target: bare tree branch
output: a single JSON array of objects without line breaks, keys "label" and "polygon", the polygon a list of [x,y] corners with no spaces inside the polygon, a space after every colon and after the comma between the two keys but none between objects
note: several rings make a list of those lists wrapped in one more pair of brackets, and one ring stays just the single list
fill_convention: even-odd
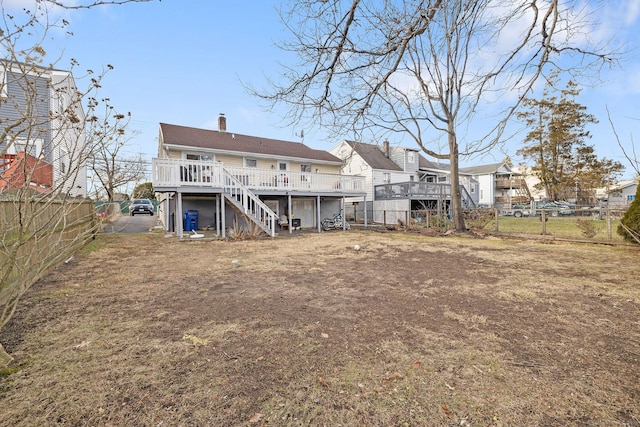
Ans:
[{"label": "bare tree branch", "polygon": [[[69,2],[53,0],[44,0],[45,2],[58,7],[65,9],[71,10],[88,9],[93,8],[98,6],[115,5],[123,5],[129,3],[140,3],[156,1],[156,0],[114,0],[109,1],[105,0],[92,0],[75,4],[77,2]],[[162,0],[157,0],[159,3]]]},{"label": "bare tree branch", "polygon": [[[452,189],[459,188],[458,165],[460,155],[485,152],[503,141],[504,131],[525,97],[543,74],[554,68],[572,72],[588,72],[588,66],[610,64],[616,60],[616,54],[602,45],[589,44],[583,26],[590,23],[577,20],[580,1],[502,0],[417,0],[372,2],[329,0],[291,0],[288,9],[281,11],[281,20],[293,37],[279,45],[283,50],[294,54],[300,62],[285,66],[278,79],[268,81],[270,91],[248,90],[272,106],[281,103],[290,106],[286,119],[292,125],[311,121],[335,134],[371,135],[375,138],[393,133],[410,137],[423,152],[436,158],[448,158],[451,165]],[[464,229],[461,203],[457,196],[452,199],[455,228]],[[461,139],[461,128],[470,128],[476,121],[480,134],[472,139]],[[497,108],[491,103],[498,103],[501,112],[489,121],[485,110]]]},{"label": "bare tree branch", "polygon": [[618,145],[622,151],[629,164],[635,171],[637,177],[640,177],[640,159],[637,154],[635,148],[635,144],[631,135],[631,152],[630,154],[622,143],[614,124],[609,111],[608,106],[605,106],[607,112],[607,116]]}]

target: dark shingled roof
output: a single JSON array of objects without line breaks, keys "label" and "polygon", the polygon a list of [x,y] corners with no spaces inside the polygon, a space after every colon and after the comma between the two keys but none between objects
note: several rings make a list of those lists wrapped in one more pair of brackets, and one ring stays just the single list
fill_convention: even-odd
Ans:
[{"label": "dark shingled roof", "polygon": [[382,150],[379,146],[373,144],[369,144],[347,140],[346,143],[373,169],[394,170],[399,171],[403,169],[394,162],[385,156]]},{"label": "dark shingled roof", "polygon": [[435,162],[428,160],[421,155],[419,153],[419,167],[420,169],[424,169],[441,170],[447,172],[451,171],[450,170],[450,165],[447,163],[441,163]]},{"label": "dark shingled roof", "polygon": [[341,163],[339,158],[326,151],[313,149],[301,143],[250,136],[236,133],[202,129],[169,124],[160,123],[160,130],[164,144],[188,147],[218,150],[231,152],[260,154],[278,157],[288,157],[318,161]]}]

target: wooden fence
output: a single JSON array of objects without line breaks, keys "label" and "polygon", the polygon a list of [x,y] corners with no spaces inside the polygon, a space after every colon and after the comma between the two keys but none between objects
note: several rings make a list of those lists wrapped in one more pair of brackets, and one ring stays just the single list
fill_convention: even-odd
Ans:
[{"label": "wooden fence", "polygon": [[11,200],[0,200],[0,234],[2,241],[0,248],[0,329],[11,315],[12,308],[23,293],[28,288],[52,267],[62,262],[92,239],[98,230],[98,223],[93,202],[73,199],[61,200],[49,199],[27,200]]}]

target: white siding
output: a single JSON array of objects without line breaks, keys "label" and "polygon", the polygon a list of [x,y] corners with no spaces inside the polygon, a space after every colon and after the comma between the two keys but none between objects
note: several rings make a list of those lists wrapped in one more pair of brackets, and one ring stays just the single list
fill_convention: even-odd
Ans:
[{"label": "white siding", "polygon": [[[332,154],[342,159],[344,164],[342,170],[342,175],[361,176],[365,178],[366,199],[369,201],[373,200],[373,169],[363,160],[361,156],[354,151],[351,146],[344,142],[342,142],[328,151]],[[360,202],[365,199],[362,197],[346,198],[346,202]]]},{"label": "white siding", "polygon": [[620,208],[629,206],[632,202],[635,197],[636,192],[637,188],[637,184],[626,186],[618,190],[614,190],[609,193],[608,206],[614,208]]},{"label": "white siding", "polygon": [[405,151],[403,148],[395,147],[394,148],[390,148],[390,153],[389,158],[402,169],[405,170]]},{"label": "white siding", "polygon": [[494,180],[493,175],[482,175],[477,177],[479,186],[479,194],[478,198],[479,204],[483,204],[494,205],[494,198],[495,184]]},{"label": "white siding", "polygon": [[[54,186],[60,186],[64,192],[74,196],[87,196],[87,168],[85,154],[86,145],[85,134],[82,128],[68,121],[55,120],[52,124],[53,130],[52,144],[54,149],[53,158]],[[53,71],[51,76],[53,88],[51,92],[51,107],[54,112],[62,106],[58,103],[62,99],[64,108],[68,108],[74,111],[81,123],[84,123],[84,113],[80,101],[77,97],[75,84],[71,74],[63,71]],[[65,162],[66,173],[61,170],[62,162]]]}]

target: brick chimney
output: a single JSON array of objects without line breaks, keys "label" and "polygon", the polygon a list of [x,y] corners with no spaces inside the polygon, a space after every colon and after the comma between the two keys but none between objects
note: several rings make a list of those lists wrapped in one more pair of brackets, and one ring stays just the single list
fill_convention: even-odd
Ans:
[{"label": "brick chimney", "polygon": [[386,158],[389,158],[390,156],[390,148],[388,140],[385,140],[383,143],[383,152]]},{"label": "brick chimney", "polygon": [[223,133],[227,131],[226,124],[226,118],[224,114],[225,113],[220,113],[218,120],[218,131]]}]

